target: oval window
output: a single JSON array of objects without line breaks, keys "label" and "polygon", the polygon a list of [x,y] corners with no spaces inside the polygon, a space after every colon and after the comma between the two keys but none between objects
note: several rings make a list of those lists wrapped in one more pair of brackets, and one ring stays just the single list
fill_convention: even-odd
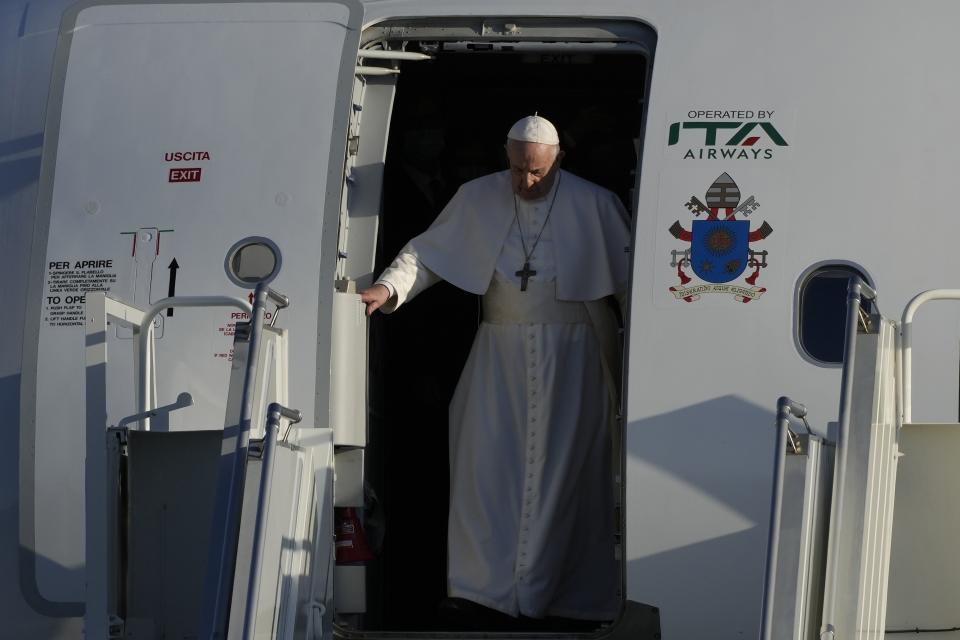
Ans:
[{"label": "oval window", "polygon": [[858,269],[850,265],[834,264],[819,267],[809,273],[800,284],[798,292],[798,310],[797,335],[799,346],[805,354],[819,363],[840,364],[843,360],[846,324],[847,294],[849,281],[854,275],[869,283],[869,279]]},{"label": "oval window", "polygon": [[280,251],[276,244],[267,238],[257,237],[250,237],[242,240],[233,245],[227,255],[225,262],[225,269],[229,278],[237,285],[247,288],[254,288],[260,283],[268,283],[275,278],[280,269],[281,261]]}]

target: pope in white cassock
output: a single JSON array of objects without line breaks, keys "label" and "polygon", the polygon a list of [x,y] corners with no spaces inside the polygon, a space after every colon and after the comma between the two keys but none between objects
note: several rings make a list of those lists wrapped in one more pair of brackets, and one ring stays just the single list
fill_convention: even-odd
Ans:
[{"label": "pope in white cassock", "polygon": [[510,615],[601,620],[614,618],[618,610],[618,566],[615,557],[611,434],[617,395],[618,355],[615,317],[605,298],[624,294],[628,278],[629,236],[624,207],[613,193],[560,169],[559,137],[552,123],[536,115],[522,119],[510,129],[506,147],[511,169],[466,182],[427,230],[410,241],[372,287],[361,293],[369,314],[378,308],[388,314],[440,279],[482,297],[483,318],[450,406],[451,493],[448,540],[448,593]]}]

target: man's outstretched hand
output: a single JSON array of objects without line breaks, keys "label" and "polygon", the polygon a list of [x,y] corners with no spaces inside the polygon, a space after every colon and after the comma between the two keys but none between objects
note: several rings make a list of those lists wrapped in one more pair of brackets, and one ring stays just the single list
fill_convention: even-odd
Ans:
[{"label": "man's outstretched hand", "polygon": [[391,295],[389,289],[385,286],[381,284],[375,284],[375,285],[360,292],[361,299],[366,305],[366,315],[369,317],[375,311],[388,301]]}]

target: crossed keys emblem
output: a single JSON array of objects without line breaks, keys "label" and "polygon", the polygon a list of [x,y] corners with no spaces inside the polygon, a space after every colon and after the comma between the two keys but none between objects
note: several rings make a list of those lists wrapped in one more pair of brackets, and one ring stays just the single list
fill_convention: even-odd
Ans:
[{"label": "crossed keys emblem", "polygon": [[[759,207],[760,203],[751,195],[745,201],[741,203],[728,214],[725,219],[734,219],[737,214],[741,214],[746,218]],[[710,208],[703,204],[696,196],[692,196],[684,206],[693,213],[695,217],[705,213],[709,216],[711,213]]]},{"label": "crossed keys emblem", "polygon": [[[767,267],[768,250],[755,250],[751,245],[764,239],[774,230],[765,220],[753,231],[748,219],[761,205],[752,194],[742,201],[739,187],[727,173],[723,173],[710,186],[705,194],[706,205],[696,196],[692,196],[684,205],[696,218],[705,218],[693,221],[691,229],[685,229],[678,219],[668,229],[676,239],[689,243],[688,247],[672,250],[670,266],[676,268],[679,284],[669,288],[676,299],[691,302],[698,300],[703,293],[731,293],[737,301],[746,303],[758,298],[767,290],[757,284],[761,270]],[[732,283],[748,269],[753,270],[744,279],[745,286]],[[703,280],[702,284],[693,283],[693,278],[685,269],[692,270],[695,276]]]}]

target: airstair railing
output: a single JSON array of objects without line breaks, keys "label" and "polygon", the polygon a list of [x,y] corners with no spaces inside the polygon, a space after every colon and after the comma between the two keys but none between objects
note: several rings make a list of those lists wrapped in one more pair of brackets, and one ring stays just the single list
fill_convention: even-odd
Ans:
[{"label": "airstair railing", "polygon": [[[168,308],[201,307],[209,308],[216,307],[234,307],[248,314],[252,314],[252,307],[245,300],[224,296],[176,296],[159,300],[145,312],[140,324],[139,331],[136,335],[140,366],[138,373],[138,413],[147,413],[153,409],[155,380],[154,351],[153,339],[154,318]],[[141,428],[146,431],[150,430],[150,417],[144,417]]]},{"label": "airstair railing", "polygon": [[251,547],[251,558],[242,636],[244,640],[252,639],[254,635],[261,574],[263,546],[266,534],[267,518],[267,507],[270,493],[274,452],[281,419],[286,419],[293,425],[301,421],[302,415],[299,410],[290,409],[275,402],[268,406],[261,464],[261,472],[254,535]]},{"label": "airstair railing", "polygon": [[[935,300],[960,300],[960,289],[929,290],[915,296],[904,308],[899,325],[879,315],[875,308],[876,292],[856,277],[848,288],[846,338],[832,504],[828,521],[830,533],[819,638],[827,640],[844,637],[882,637],[885,618],[891,544],[894,491],[897,486],[897,462],[900,428],[912,423],[912,342],[914,317],[922,305]],[[781,576],[776,576],[777,552],[783,555],[780,515],[784,508],[783,449],[790,450],[788,419],[799,416],[787,397],[778,401],[777,457],[775,466],[766,580],[762,613],[762,638],[774,638],[778,622],[773,586]],[[867,300],[874,303],[874,309],[868,309]]]},{"label": "airstair railing", "polygon": [[85,619],[89,637],[106,637],[108,621],[107,574],[90,567],[106,567],[108,554],[106,528],[110,480],[96,471],[107,469],[107,453],[104,440],[108,423],[107,406],[107,372],[108,356],[107,329],[111,324],[131,329],[136,346],[133,359],[134,373],[137,382],[137,412],[119,421],[117,426],[126,426],[139,421],[143,430],[149,430],[151,418],[168,424],[169,412],[192,405],[190,393],[181,393],[175,402],[164,407],[155,408],[155,349],[153,337],[154,319],[164,309],[175,307],[210,307],[233,306],[250,314],[252,307],[243,300],[220,296],[172,297],[161,300],[146,311],[133,305],[111,297],[104,292],[89,292],[86,297],[85,343],[86,347],[86,475],[85,488],[87,580],[87,608]]},{"label": "airstair railing", "polygon": [[826,533],[825,525],[833,458],[827,434],[814,428],[807,420],[807,410],[805,406],[785,396],[778,399],[777,405],[773,479],[763,600],[762,604],[760,640],[805,640],[810,637],[810,630],[819,627],[818,608],[822,592],[822,574],[819,563],[825,551]]},{"label": "airstair railing", "polygon": [[247,459],[249,447],[258,363],[259,347],[263,330],[266,304],[269,298],[280,309],[289,306],[289,298],[270,289],[264,281],[256,286],[249,327],[249,347],[242,392],[239,423],[225,426],[215,504],[215,510],[210,535],[210,549],[199,637],[205,639],[219,638],[223,636],[231,600]]},{"label": "airstair railing", "polygon": [[912,326],[914,317],[919,307],[930,301],[939,300],[960,300],[960,289],[935,289],[923,292],[914,297],[905,308],[901,320],[901,388],[902,424],[912,423]]},{"label": "airstair railing", "polygon": [[799,419],[805,418],[807,411],[805,406],[784,396],[778,399],[777,408],[777,427],[770,518],[766,564],[765,589],[762,607],[762,640],[772,640],[774,618],[773,613],[773,605],[776,588],[776,572],[780,539],[780,519],[782,508],[786,446],[788,439],[793,442],[790,426],[790,418],[795,417]]},{"label": "airstair railing", "polygon": [[849,280],[847,300],[846,329],[844,348],[844,363],[841,384],[840,419],[838,443],[845,442],[849,433],[854,381],[853,374],[856,352],[856,340],[859,326],[862,320],[863,304],[864,299],[876,301],[877,295],[876,291],[860,278],[855,276]]},{"label": "airstair railing", "polygon": [[[847,444],[850,440],[851,420],[854,395],[854,369],[856,357],[856,343],[858,328],[862,320],[861,313],[864,298],[875,301],[877,296],[876,291],[860,278],[855,276],[850,279],[848,286],[845,342],[841,386],[836,468],[838,472],[835,476],[830,522],[833,529],[840,530],[841,526],[840,520],[845,516],[846,479],[844,458],[847,454]],[[825,593],[834,593],[839,579],[838,563],[833,563],[831,569],[825,577]],[[825,619],[831,613],[825,603]],[[832,638],[832,628],[826,628],[826,634]]]},{"label": "airstair railing", "polygon": [[[859,277],[852,277],[849,282],[847,299],[846,330],[844,349],[844,365],[842,371],[840,408],[839,413],[840,420],[838,434],[838,459],[846,454],[846,444],[850,439],[851,420],[854,391],[854,370],[856,355],[856,340],[861,317],[863,299],[876,300],[877,292]],[[834,507],[834,513],[840,518],[844,512],[843,497],[845,493],[842,486],[834,493],[837,497]],[[843,467],[842,461],[838,460],[837,465],[839,469]],[[837,482],[842,485],[844,478],[840,477]]]}]

